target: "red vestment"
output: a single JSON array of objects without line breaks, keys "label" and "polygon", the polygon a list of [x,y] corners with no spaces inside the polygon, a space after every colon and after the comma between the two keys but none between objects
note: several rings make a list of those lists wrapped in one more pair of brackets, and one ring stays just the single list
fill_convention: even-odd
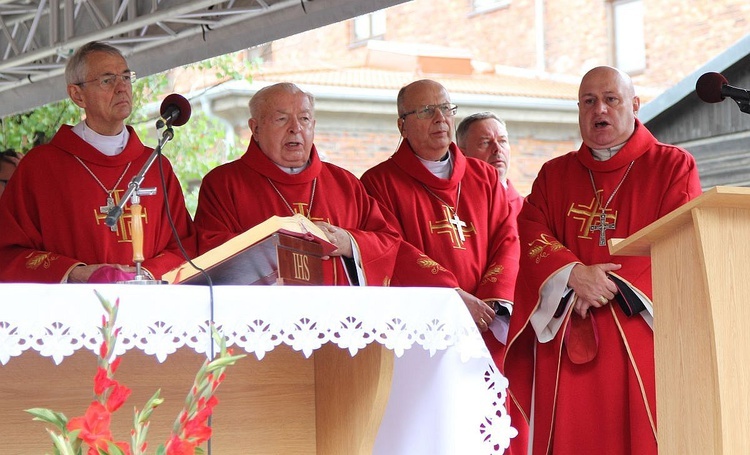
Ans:
[{"label": "red vestment", "polygon": [[[391,281],[402,282],[429,283],[436,286],[455,287],[455,277],[399,238],[397,232],[391,225],[395,221],[388,219],[375,200],[371,198],[353,174],[332,164],[322,162],[313,146],[308,167],[298,174],[289,174],[283,171],[260,150],[255,140],[251,140],[246,153],[238,160],[218,167],[207,174],[202,183],[195,222],[200,232],[200,250],[204,252],[264,221],[273,215],[290,216],[299,212],[314,221],[324,221],[348,231],[359,250],[366,281],[363,285],[389,285]],[[349,285],[342,261],[337,257],[324,261],[324,280],[327,285]]]},{"label": "red vestment", "polygon": [[507,187],[506,191],[508,202],[510,206],[510,216],[517,218],[518,213],[519,214],[523,204],[524,198],[515,188],[512,184],[510,180],[506,180]]},{"label": "red vestment", "polygon": [[[475,158],[466,158],[454,144],[449,147],[454,163],[452,176],[446,180],[436,177],[419,160],[406,140],[392,157],[364,173],[362,182],[370,193],[396,216],[405,239],[453,273],[462,289],[483,300],[503,300],[513,302],[514,285],[517,272],[519,251],[515,220],[509,216],[509,206],[495,167]],[[501,364],[503,346],[488,331],[484,337],[497,364]],[[466,226],[462,228],[464,239],[460,239],[458,230],[450,221],[454,212]]]},{"label": "red vestment", "polygon": [[[632,454],[645,455],[657,453],[653,332],[640,315],[628,318],[614,301],[600,308],[591,308],[586,320],[572,314],[572,305],[562,317],[566,320],[551,341],[540,344],[529,319],[539,306],[541,289],[552,275],[572,263],[588,265],[612,262],[623,266],[615,272],[648,296],[652,297],[650,257],[611,257],[607,246],[599,245],[599,231],[590,229],[599,225],[601,208],[594,193],[592,175],[603,206],[621,181],[621,186],[606,208],[606,223],[615,225],[615,229],[606,231],[606,239],[627,237],[700,194],[701,188],[695,161],[689,153],[677,147],[659,143],[637,119],[635,132],[624,146],[610,159],[597,162],[587,146],[548,162],[542,167],[518,218],[521,247],[521,265],[517,281],[515,310],[512,316],[505,367],[510,383],[511,394],[528,418],[531,414],[531,388],[534,380],[533,450],[534,454]],[[591,327],[595,324],[598,334],[598,351],[592,361],[581,364],[570,362],[563,336],[574,338],[580,332],[578,323],[572,331],[568,321],[574,317]]]},{"label": "red vestment", "polygon": [[[77,136],[69,125],[63,125],[49,143],[32,149],[19,164],[0,201],[0,281],[35,282],[61,282],[72,267],[81,264],[116,264],[133,265],[132,237],[130,231],[130,204],[126,205],[114,232],[103,222],[106,215],[99,209],[106,204],[106,192],[75,157],[79,157],[108,190],[123,176],[113,195],[116,205],[134,176],[139,172],[154,150],[143,145],[130,126],[129,140],[124,150],[116,156],[106,156]],[[141,197],[144,245],[143,250],[145,260],[141,265],[156,278],[185,261],[168,224],[157,161],[146,174],[141,188],[157,187],[157,195]],[[185,207],[182,190],[168,160],[162,156],[169,205],[178,233],[189,255],[195,256],[195,238],[191,218]],[[123,173],[129,162],[131,166]]]}]

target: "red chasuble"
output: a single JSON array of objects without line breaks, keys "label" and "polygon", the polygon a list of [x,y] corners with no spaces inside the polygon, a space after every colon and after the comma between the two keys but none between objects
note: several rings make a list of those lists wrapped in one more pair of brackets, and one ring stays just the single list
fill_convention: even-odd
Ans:
[{"label": "red chasuble", "polygon": [[[658,142],[645,127],[636,120],[636,130],[624,147],[607,161],[594,161],[591,150],[584,144],[579,150],[549,161],[542,168],[518,218],[521,246],[521,261],[505,366],[513,397],[528,418],[531,411],[531,387],[534,380],[533,454],[657,454],[653,332],[641,316],[627,317],[615,302],[590,310],[589,318],[582,320],[568,309],[562,328],[551,342],[539,343],[528,319],[539,305],[539,291],[551,275],[571,263],[590,265],[611,262],[623,265],[616,273],[652,298],[650,257],[610,256],[607,246],[600,246],[600,212],[621,181],[621,186],[605,210],[606,224],[615,226],[604,234],[606,239],[627,237],[700,194],[701,188],[695,161],[685,150]],[[593,359],[585,363],[571,363],[564,337],[571,339],[595,326],[598,336],[597,350]],[[595,197],[592,178],[600,198]],[[536,365],[533,359],[536,348]]]},{"label": "red chasuble", "polygon": [[[467,157],[452,143],[450,149],[454,163],[452,176],[447,179],[438,178],[425,167],[405,140],[391,158],[369,170],[362,177],[362,181],[369,192],[394,214],[399,223],[405,239],[453,273],[457,278],[461,288],[483,300],[506,300],[513,303],[513,290],[518,267],[518,242],[515,219],[509,216],[509,205],[495,168],[483,161]],[[485,332],[484,338],[497,365],[501,365],[501,358],[505,347],[489,332]]]},{"label": "red chasuble", "polygon": [[506,181],[507,185],[506,192],[508,200],[510,207],[510,216],[517,218],[518,214],[519,214],[523,204],[524,199],[522,195],[518,192],[512,184],[510,180]]},{"label": "red chasuble", "polygon": [[[283,171],[260,150],[255,140],[251,140],[246,153],[239,160],[217,167],[204,178],[201,188],[195,222],[200,234],[200,250],[204,252],[264,221],[273,215],[288,216],[299,213],[315,221],[324,221],[344,229],[350,233],[359,249],[366,282],[359,285],[389,285],[392,280],[451,287],[456,285],[455,277],[415,249],[401,240],[391,224],[395,223],[366,192],[354,175],[332,164],[321,162],[313,145],[309,166],[298,174],[289,174]],[[341,257],[324,261],[324,283],[331,285],[349,285]]]},{"label": "red chasuble", "polygon": [[[154,150],[143,145],[130,126],[130,137],[125,149],[118,156],[110,157],[103,154],[77,136],[69,125],[63,125],[49,143],[34,148],[21,160],[0,201],[0,282],[60,282],[72,267],[79,264],[116,264],[133,265],[133,251],[129,220],[131,216],[128,203],[114,231],[104,223],[107,194],[95,179],[75,157],[80,158],[107,190],[111,190],[117,181],[123,176],[113,194],[114,204],[118,203],[133,176],[139,172]],[[145,176],[141,188],[156,187],[157,195],[141,197],[145,261],[141,264],[156,278],[185,261],[168,224],[158,166],[155,162]],[[185,207],[181,188],[168,160],[162,156],[169,205],[178,233],[189,255],[195,256],[195,238],[191,218]]]}]

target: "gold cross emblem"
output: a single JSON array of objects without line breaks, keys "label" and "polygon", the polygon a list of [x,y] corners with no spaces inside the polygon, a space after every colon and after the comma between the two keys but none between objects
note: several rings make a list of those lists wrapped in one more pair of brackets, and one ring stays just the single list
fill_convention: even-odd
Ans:
[{"label": "gold cross emblem", "polygon": [[443,211],[445,218],[433,224],[433,222],[429,222],[430,230],[432,233],[443,234],[449,234],[454,249],[464,249],[463,245],[466,239],[466,235],[477,232],[472,222],[470,227],[455,214],[453,212],[449,206],[443,205]]}]

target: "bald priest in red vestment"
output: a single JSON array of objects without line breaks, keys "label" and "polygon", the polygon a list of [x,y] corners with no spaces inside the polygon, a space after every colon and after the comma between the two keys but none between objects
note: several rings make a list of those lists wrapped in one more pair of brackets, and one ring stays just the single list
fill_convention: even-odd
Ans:
[{"label": "bald priest in red vestment", "polygon": [[564,454],[655,455],[658,451],[651,297],[652,293],[650,257],[614,257],[609,254],[607,239],[625,238],[702,193],[695,159],[683,149],[658,142],[636,117],[640,104],[629,75],[610,67],[596,67],[583,76],[579,89],[579,122],[583,143],[579,149],[544,164],[519,215],[521,261],[505,366],[510,383],[510,391],[530,420],[530,447],[533,454]]},{"label": "bald priest in red vestment", "polygon": [[465,157],[452,141],[456,108],[444,87],[433,80],[420,80],[403,87],[397,96],[398,124],[403,139],[395,155],[364,173],[362,181],[368,191],[399,220],[399,226],[405,239],[449,270],[457,277],[464,302],[480,330],[497,365],[501,365],[507,326],[507,314],[512,310],[513,292],[517,272],[519,250],[515,219],[510,214],[508,202],[495,168],[481,160]]},{"label": "bald priest in red vestment", "polygon": [[[74,126],[62,125],[50,143],[33,148],[19,164],[0,201],[0,282],[107,282],[134,278],[134,266],[129,204],[114,227],[110,228],[104,221],[109,208],[118,204],[133,176],[137,175],[154,150],[141,143],[133,129],[123,123],[132,111],[132,83],[135,76],[122,55],[115,47],[99,42],[91,42],[81,47],[69,60],[65,72],[68,94],[72,101],[85,111],[85,119]],[[158,167],[154,165],[145,176],[141,187],[157,187],[158,195],[141,197],[143,234],[143,276],[156,278],[185,261],[169,226],[164,197],[168,200],[177,232],[189,256],[195,255],[195,237],[191,218],[185,207],[181,187],[167,159],[160,157],[166,180],[167,195],[162,194]]]},{"label": "bald priest in red vestment", "polygon": [[366,192],[354,175],[332,164],[322,162],[313,143],[315,122],[313,96],[290,83],[279,83],[259,90],[251,99],[249,124],[252,138],[245,154],[238,160],[218,167],[207,174],[202,182],[195,219],[200,235],[200,250],[204,252],[275,215],[281,216],[304,215],[320,226],[331,242],[338,247],[324,263],[324,283],[330,285],[388,285],[392,283],[427,284],[437,286],[456,287],[456,281],[453,275],[399,237],[397,231],[390,225],[394,222]]}]

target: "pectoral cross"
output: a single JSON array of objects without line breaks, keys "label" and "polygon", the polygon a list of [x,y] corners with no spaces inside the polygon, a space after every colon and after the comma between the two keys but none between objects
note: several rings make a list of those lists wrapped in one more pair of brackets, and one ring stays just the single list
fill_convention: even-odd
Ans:
[{"label": "pectoral cross", "polygon": [[605,230],[615,230],[615,223],[606,223],[607,215],[603,209],[599,217],[599,224],[594,226],[590,226],[590,231],[599,231],[599,246],[606,246]]},{"label": "pectoral cross", "polygon": [[453,225],[456,232],[461,242],[466,241],[464,233],[463,228],[467,226],[465,222],[460,219],[458,215],[454,212],[452,217],[449,220],[450,224]]},{"label": "pectoral cross", "polygon": [[[100,206],[99,211],[101,213],[105,215],[109,214],[110,210],[115,207],[114,199],[113,198],[110,194],[107,198],[105,206]],[[116,232],[117,230],[117,224],[112,225],[110,228],[112,232]]]}]

